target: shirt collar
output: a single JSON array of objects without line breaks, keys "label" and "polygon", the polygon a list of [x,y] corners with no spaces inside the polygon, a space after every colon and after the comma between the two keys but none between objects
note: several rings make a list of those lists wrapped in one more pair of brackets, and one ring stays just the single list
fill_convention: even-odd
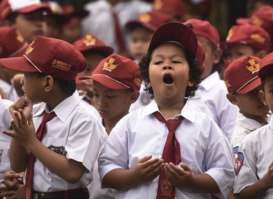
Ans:
[{"label": "shirt collar", "polygon": [[218,72],[216,71],[210,75],[203,80],[202,79],[201,83],[198,85],[202,88],[206,90],[208,90],[212,88],[215,84],[217,82],[220,80],[221,80]]},{"label": "shirt collar", "polygon": [[238,113],[237,117],[237,121],[240,125],[240,126],[250,131],[253,131],[263,126],[262,124],[257,121],[250,118],[245,117],[244,115],[239,112]]},{"label": "shirt collar", "polygon": [[[79,95],[77,91],[76,91],[69,97],[68,97],[61,102],[52,110],[60,120],[64,122],[71,113],[80,102],[81,100]],[[47,108],[45,103],[42,103],[38,105],[41,106],[35,113],[34,116],[38,116],[42,115],[44,111],[48,112]]]},{"label": "shirt collar", "polygon": [[[190,100],[191,99],[187,100],[179,115],[180,115],[185,119],[189,120],[189,121],[193,122],[197,119],[196,116],[195,112],[192,111],[192,107],[190,105]],[[155,100],[153,99],[150,103],[143,108],[143,114],[142,112],[143,117],[152,115],[155,112],[159,111],[159,109],[157,105]]]}]

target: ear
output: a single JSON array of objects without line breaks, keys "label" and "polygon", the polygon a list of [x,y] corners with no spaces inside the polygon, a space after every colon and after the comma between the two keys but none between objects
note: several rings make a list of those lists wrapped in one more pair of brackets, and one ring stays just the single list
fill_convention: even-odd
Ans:
[{"label": "ear", "polygon": [[237,101],[236,94],[228,93],[226,96],[227,98],[232,104],[237,105]]},{"label": "ear", "polygon": [[219,63],[223,53],[221,49],[219,48],[217,48],[214,52],[214,62],[212,63],[217,64]]},{"label": "ear", "polygon": [[190,81],[188,81],[188,87],[193,87],[194,85],[195,84]]},{"label": "ear", "polygon": [[45,92],[49,92],[52,91],[52,90],[54,86],[54,82],[55,84],[54,78],[50,75],[46,75],[44,78],[44,90]]},{"label": "ear", "polygon": [[263,104],[267,106],[266,99],[265,98],[265,94],[264,90],[261,89],[259,92],[259,98]]}]

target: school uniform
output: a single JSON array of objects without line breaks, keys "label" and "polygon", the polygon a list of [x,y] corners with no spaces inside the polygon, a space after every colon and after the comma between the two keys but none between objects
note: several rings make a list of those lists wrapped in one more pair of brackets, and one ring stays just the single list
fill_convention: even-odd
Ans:
[{"label": "school uniform", "polygon": [[[254,184],[265,176],[272,162],[273,152],[272,148],[273,132],[273,120],[271,117],[269,124],[262,127],[258,129],[246,136],[241,146],[240,153],[241,168],[239,168],[239,172],[235,179],[234,189],[234,193],[240,193],[244,189],[249,186]],[[273,188],[268,189],[262,199],[269,199],[273,198]]]},{"label": "school uniform", "polygon": [[[47,132],[41,142],[50,149],[64,156],[68,159],[70,159],[80,163],[85,167],[86,171],[77,183],[70,183],[66,181],[52,172],[37,159],[34,165],[33,187],[34,193],[34,197],[36,192],[43,192],[41,193],[63,191],[77,189],[86,187],[91,182],[94,165],[98,155],[99,150],[103,142],[103,135],[105,132],[103,127],[100,121],[96,115],[96,112],[92,106],[87,107],[82,101],[76,91],[73,95],[65,99],[52,110],[57,115],[47,123]],[[37,129],[41,122],[42,116],[45,111],[47,112],[46,104],[41,103],[34,106],[33,117],[34,126]]]},{"label": "school uniform", "polygon": [[226,97],[227,91],[226,85],[225,85],[224,81],[221,80],[218,72],[214,72],[201,82],[196,92],[196,95],[201,97],[201,98],[207,105],[209,109],[212,113],[213,117],[214,120],[223,131],[227,138],[230,139],[234,130],[237,112],[238,112],[238,108],[230,103]]},{"label": "school uniform", "polygon": [[238,112],[237,116],[236,121],[234,132],[232,136],[231,142],[233,147],[235,147],[240,146],[242,142],[248,134],[259,128],[263,126],[264,125],[255,120],[244,116],[244,115]]},{"label": "school uniform", "polygon": [[[228,141],[214,122],[203,114],[195,109],[187,101],[180,113],[183,118],[182,122],[175,131],[176,139],[180,146],[180,154],[182,162],[189,166],[194,174],[200,174],[205,173],[212,177],[218,185],[222,196],[227,197],[232,188],[234,176],[234,171],[231,146],[229,145]],[[110,170],[122,168],[127,169],[133,167],[143,156],[151,155],[158,158],[162,157],[163,150],[168,134],[168,130],[164,123],[155,118],[154,113],[158,111],[158,107],[154,99],[149,105],[130,113],[120,120],[114,128],[102,149],[99,158],[99,170],[102,179]],[[159,180],[159,176],[153,180],[149,182],[141,184],[126,191],[119,191],[116,199],[133,199],[156,198]],[[211,194],[200,193],[186,188],[182,189],[175,188],[175,199],[187,199],[191,198],[200,199],[211,198]]]},{"label": "school uniform", "polygon": [[9,112],[9,107],[12,103],[12,102],[8,100],[0,99],[0,142],[0,181],[4,180],[3,179],[4,172],[10,169],[10,165],[8,153],[9,147],[11,140],[11,138],[3,133],[3,132],[8,130],[10,126],[11,118],[11,116]]}]

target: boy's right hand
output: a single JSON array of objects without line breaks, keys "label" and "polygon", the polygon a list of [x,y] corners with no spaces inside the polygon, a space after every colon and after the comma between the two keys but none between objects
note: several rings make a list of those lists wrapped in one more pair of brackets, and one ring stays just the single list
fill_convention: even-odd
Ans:
[{"label": "boy's right hand", "polygon": [[152,156],[145,156],[145,157],[141,159],[137,162],[136,166],[131,169],[133,176],[133,177],[136,181],[136,185],[137,184],[145,182],[150,181],[159,175],[160,171],[160,168],[163,162],[163,160],[158,158],[152,158]]},{"label": "boy's right hand", "polygon": [[27,120],[31,120],[32,118],[32,104],[30,100],[27,97],[23,96],[24,97],[20,97],[14,104],[10,106],[9,110],[13,119],[17,118],[21,119],[20,116],[20,114],[24,114],[24,116]]},{"label": "boy's right hand", "polygon": [[261,179],[262,182],[266,188],[266,189],[273,188],[273,162],[272,162],[268,169],[268,171],[266,175]]}]

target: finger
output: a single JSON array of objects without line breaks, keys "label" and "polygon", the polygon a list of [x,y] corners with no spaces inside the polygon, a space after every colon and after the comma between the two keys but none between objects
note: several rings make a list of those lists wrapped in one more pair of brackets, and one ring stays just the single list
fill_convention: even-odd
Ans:
[{"label": "finger", "polygon": [[142,163],[142,167],[145,168],[150,167],[150,166],[158,163],[162,161],[161,159],[155,158],[156,159],[152,159],[145,161],[147,162]]},{"label": "finger", "polygon": [[157,161],[154,163],[145,168],[145,169],[147,173],[152,172],[155,170],[160,170],[160,168],[163,162],[163,160],[158,160],[160,161]]},{"label": "finger", "polygon": [[180,173],[177,173],[175,169],[169,164],[168,163],[165,167],[168,172],[169,172],[170,178],[173,178],[178,179],[180,177],[179,174]]},{"label": "finger", "polygon": [[0,196],[3,197],[8,197],[16,193],[15,192],[14,190],[10,191],[4,191],[0,193]]},{"label": "finger", "polygon": [[2,132],[2,133],[10,137],[15,138],[16,137],[16,133],[13,131],[6,131]]},{"label": "finger", "polygon": [[20,111],[21,120],[19,121],[21,126],[25,126],[27,123],[26,117],[25,116],[23,112],[23,109],[20,109],[19,113]]},{"label": "finger", "polygon": [[184,168],[179,165],[175,165],[172,163],[170,163],[169,166],[179,175],[187,175],[188,173]]},{"label": "finger", "polygon": [[191,171],[191,168],[187,165],[183,163],[181,163],[178,165],[186,171]]},{"label": "finger", "polygon": [[151,159],[152,158],[151,154],[150,156],[146,156],[142,158],[137,162],[142,163],[143,163]]}]

